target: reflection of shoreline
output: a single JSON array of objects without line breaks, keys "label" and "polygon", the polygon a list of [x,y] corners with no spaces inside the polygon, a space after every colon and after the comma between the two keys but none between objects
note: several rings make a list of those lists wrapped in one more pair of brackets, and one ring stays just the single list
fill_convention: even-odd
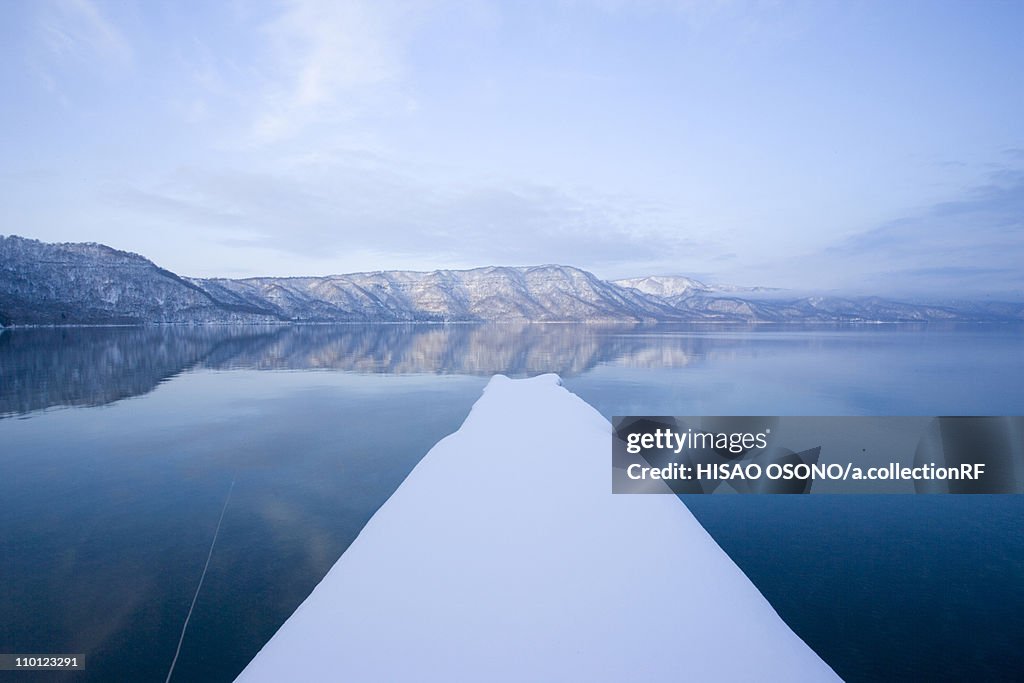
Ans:
[{"label": "reflection of shoreline", "polygon": [[[96,406],[147,393],[166,380],[189,369],[328,370],[364,373],[409,374],[413,373],[520,376],[552,372],[571,378],[605,364],[641,368],[679,368],[736,354],[753,344],[791,344],[804,328],[737,325],[732,326],[676,325],[528,323],[462,323],[452,324],[231,325],[26,328],[0,330],[0,416],[22,414],[55,406]],[[855,332],[849,327],[814,326],[817,338],[829,330],[841,331],[842,343],[857,343],[862,334],[875,334],[876,327]],[[804,343],[814,344],[809,335]]]},{"label": "reflection of shoreline", "polygon": [[365,373],[407,374],[411,373],[489,375],[499,373],[516,376],[554,371],[571,378],[604,363],[648,365],[654,358],[661,367],[687,366],[706,344],[691,336],[636,335],[636,325],[524,324],[468,324],[446,325],[385,324],[377,325],[287,326],[168,326],[5,329],[0,335],[0,416],[21,414],[56,406],[97,406],[150,392],[162,382],[190,369],[331,370]]},{"label": "reflection of shoreline", "polygon": [[0,334],[0,416],[26,413],[55,406],[97,406],[149,392],[161,382],[197,365],[201,360],[231,338],[252,340],[259,332],[253,328],[173,327],[100,327],[5,329]]}]

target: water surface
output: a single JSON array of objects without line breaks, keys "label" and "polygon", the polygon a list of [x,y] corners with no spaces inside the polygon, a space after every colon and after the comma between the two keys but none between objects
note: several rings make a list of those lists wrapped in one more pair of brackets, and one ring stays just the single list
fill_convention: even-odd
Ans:
[{"label": "water surface", "polygon": [[[378,326],[85,328],[6,330],[0,339],[0,652],[85,652],[87,671],[63,677],[33,672],[25,680],[164,680],[230,484],[236,486],[175,672],[175,680],[230,681],[303,599],[425,452],[459,425],[491,375],[553,373],[604,414],[856,414],[1024,414],[1024,331],[1008,326],[912,327],[473,325]],[[929,497],[714,497],[686,500],[693,511],[796,631],[848,680],[1012,678],[1024,669],[1024,598],[1019,588],[1024,572],[1024,507],[1021,496]]]}]

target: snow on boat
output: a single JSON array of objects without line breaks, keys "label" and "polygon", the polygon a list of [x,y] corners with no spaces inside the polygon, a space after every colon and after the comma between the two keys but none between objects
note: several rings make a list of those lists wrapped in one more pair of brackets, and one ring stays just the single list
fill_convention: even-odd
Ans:
[{"label": "snow on boat", "polygon": [[611,494],[610,424],[594,409],[564,388],[555,374],[520,380],[494,376],[460,429],[431,449],[309,596],[237,678],[238,682],[319,681],[836,681],[835,673],[796,635],[678,499],[670,495],[615,495]]}]

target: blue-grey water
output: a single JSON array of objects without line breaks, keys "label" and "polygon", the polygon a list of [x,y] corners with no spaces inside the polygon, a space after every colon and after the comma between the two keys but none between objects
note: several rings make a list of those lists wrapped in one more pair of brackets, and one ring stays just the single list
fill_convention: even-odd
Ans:
[{"label": "blue-grey water", "polygon": [[[293,611],[427,450],[459,426],[490,375],[553,373],[604,414],[1008,415],[1024,413],[1024,328],[1005,326],[917,326],[792,327],[513,325],[383,326],[179,327],[6,330],[0,337],[0,653],[86,653],[86,671],[62,675],[24,673],[23,680],[162,681],[166,675],[230,484],[235,488],[174,674],[180,681],[230,681]],[[1017,680],[1024,669],[1024,496],[688,496],[686,504],[798,633],[846,680]]]}]

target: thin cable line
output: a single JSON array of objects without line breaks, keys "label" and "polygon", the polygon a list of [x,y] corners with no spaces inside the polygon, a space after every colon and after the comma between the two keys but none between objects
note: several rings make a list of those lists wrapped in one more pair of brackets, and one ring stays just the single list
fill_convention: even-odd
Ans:
[{"label": "thin cable line", "polygon": [[233,479],[229,488],[210,547],[204,568],[202,573],[181,631],[175,654],[166,678],[164,683],[170,683],[174,668],[178,659],[188,624],[193,612],[201,588],[211,561],[212,555],[232,492],[236,481]]}]

